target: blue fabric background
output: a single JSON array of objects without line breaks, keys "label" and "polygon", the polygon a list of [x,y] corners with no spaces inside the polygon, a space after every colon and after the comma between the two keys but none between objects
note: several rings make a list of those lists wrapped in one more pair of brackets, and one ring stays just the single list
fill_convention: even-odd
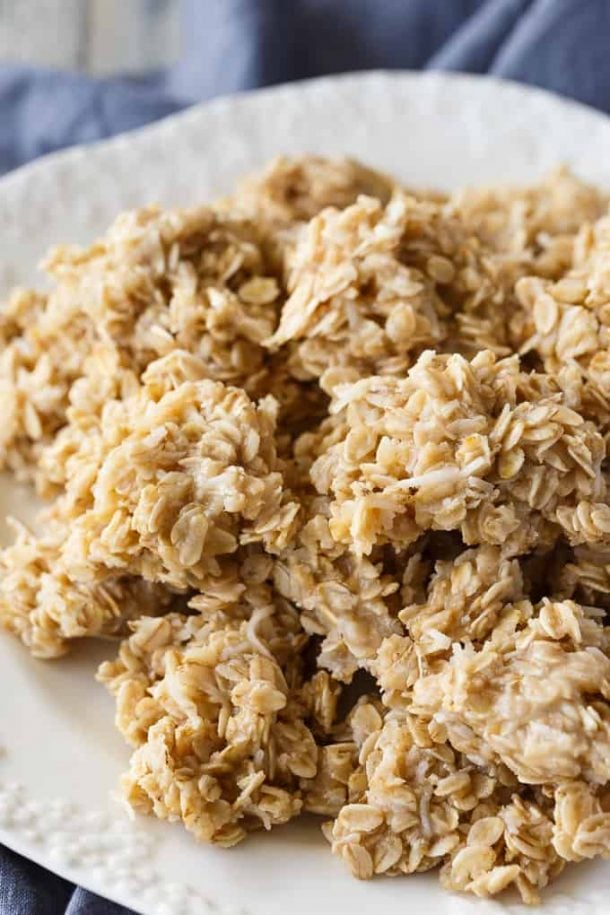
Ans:
[{"label": "blue fabric background", "polygon": [[[136,78],[93,79],[80,75],[0,65],[0,172],[4,172],[41,155],[75,143],[89,142],[140,126],[193,103],[240,90],[323,74],[375,68],[439,69],[488,73],[545,87],[610,112],[610,2],[606,0],[183,0],[183,57],[173,69]],[[49,874],[0,847],[0,915],[124,915],[128,912]]]}]

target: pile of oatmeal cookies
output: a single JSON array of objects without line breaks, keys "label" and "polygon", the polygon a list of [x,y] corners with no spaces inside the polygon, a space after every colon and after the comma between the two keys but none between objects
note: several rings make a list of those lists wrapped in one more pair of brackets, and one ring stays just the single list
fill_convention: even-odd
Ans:
[{"label": "pile of oatmeal cookies", "polygon": [[16,541],[0,553],[0,621],[38,657],[55,658],[80,637],[120,638],[117,660],[102,664],[98,676],[116,698],[117,726],[134,749],[122,788],[133,809],[183,824],[198,839],[231,847],[252,830],[277,826],[305,812],[320,814],[333,851],[360,879],[438,868],[443,886],[484,896],[515,885],[527,903],[569,863],[610,854],[610,466],[610,220],[607,197],[561,170],[534,187],[469,189],[450,195],[414,191],[353,161],[306,157],[277,160],[220,202],[187,210],[146,209],[125,214],[90,248],[58,247],[46,259],[50,291],[15,290],[0,312],[0,466],[31,482],[46,503],[35,533],[16,523]]}]

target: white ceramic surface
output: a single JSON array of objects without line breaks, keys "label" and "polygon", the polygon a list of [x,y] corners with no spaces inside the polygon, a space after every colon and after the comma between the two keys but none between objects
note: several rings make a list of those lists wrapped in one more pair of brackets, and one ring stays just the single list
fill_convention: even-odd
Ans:
[{"label": "white ceramic surface", "polygon": [[[74,149],[27,166],[0,181],[0,289],[36,279],[34,266],[49,244],[59,241],[85,242],[101,231],[121,208],[153,202],[184,205],[226,192],[235,178],[281,152],[348,153],[400,176],[409,183],[448,188],[467,182],[535,180],[559,161],[568,162],[582,176],[610,188],[610,119],[537,90],[472,76],[373,73],[324,79],[216,101],[130,135],[84,149]],[[315,822],[298,822],[268,835],[258,834],[231,852],[198,846],[180,828],[141,818],[131,824],[113,794],[129,752],[114,729],[112,701],[92,678],[97,662],[115,651],[111,644],[81,645],[61,663],[33,661],[9,636],[0,638],[0,841],[61,874],[146,915],[265,915],[357,912],[361,915],[434,912],[438,915],[481,915],[526,910],[513,899],[505,903],[467,899],[442,893],[433,875],[358,883],[331,856]],[[598,862],[569,870],[546,895],[547,915],[602,915],[609,910],[610,868]],[[7,511],[22,517],[29,509],[29,495],[6,478],[0,478],[0,539],[7,536],[2,522]]]}]

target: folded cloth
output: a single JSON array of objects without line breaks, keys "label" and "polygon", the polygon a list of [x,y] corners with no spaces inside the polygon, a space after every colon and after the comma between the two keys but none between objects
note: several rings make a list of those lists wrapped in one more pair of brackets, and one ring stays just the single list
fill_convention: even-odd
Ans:
[{"label": "folded cloth", "polygon": [[0,172],[7,171],[40,155],[76,143],[88,142],[141,126],[195,102],[244,89],[323,74],[376,68],[441,69],[493,74],[548,88],[610,112],[610,55],[606,52],[610,35],[610,4],[605,0],[383,0],[290,0],[212,0],[183,0],[184,54],[175,67],[142,77],[95,79],[82,75],[17,66],[0,66]]},{"label": "folded cloth", "polygon": [[[350,0],[209,0],[183,0],[183,57],[175,67],[142,77],[121,77],[99,80],[80,75],[15,66],[0,66],[0,172],[7,171],[36,157],[72,144],[89,142],[137,127],[201,100],[259,86],[324,74],[376,68],[438,69],[488,73],[545,87],[610,112],[610,4],[603,0]],[[0,848],[0,915],[124,915],[128,912],[52,875],[6,849]]]}]

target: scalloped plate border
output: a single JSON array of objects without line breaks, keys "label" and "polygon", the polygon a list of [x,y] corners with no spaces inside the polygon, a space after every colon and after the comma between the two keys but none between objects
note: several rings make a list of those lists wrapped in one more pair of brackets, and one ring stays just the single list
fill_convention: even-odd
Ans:
[{"label": "scalloped plate border", "polygon": [[[237,177],[281,152],[347,153],[396,174],[409,183],[450,188],[463,183],[534,180],[562,160],[584,177],[610,188],[610,118],[542,91],[499,80],[466,75],[375,72],[318,79],[217,100],[113,140],[52,155],[22,168],[0,180],[0,290],[37,279],[33,267],[51,242],[87,242],[123,208],[149,203],[186,204],[225,193]],[[108,644],[83,645],[60,664],[35,662],[13,640],[0,635],[0,841],[67,878],[147,915],[279,915],[289,909],[293,915],[324,912],[395,915],[408,903],[414,914],[434,905],[439,915],[486,915],[529,911],[516,902],[480,901],[444,894],[433,875],[358,884],[329,853],[315,823],[296,823],[265,836],[257,835],[232,852],[198,846],[180,828],[146,819],[128,820],[112,795],[129,753],[112,726],[112,703],[91,677],[98,660],[114,651]],[[570,870],[547,894],[547,915],[604,915],[610,893],[610,870],[601,862]],[[28,514],[28,494],[5,478],[0,478],[0,536],[4,512]]]}]

